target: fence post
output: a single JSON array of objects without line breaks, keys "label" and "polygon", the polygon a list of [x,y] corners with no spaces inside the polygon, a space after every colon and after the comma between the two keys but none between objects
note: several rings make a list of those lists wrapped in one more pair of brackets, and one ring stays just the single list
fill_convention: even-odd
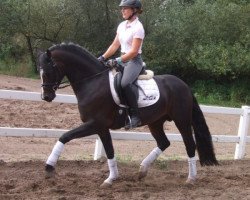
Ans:
[{"label": "fence post", "polygon": [[96,139],[95,149],[94,156],[94,160],[97,160],[101,158],[102,157],[106,157],[106,154],[102,143],[100,138],[98,136],[98,139]]},{"label": "fence post", "polygon": [[234,159],[240,159],[244,158],[246,145],[248,130],[249,130],[250,116],[250,107],[248,106],[242,106],[243,112],[243,113],[240,118],[240,122],[239,125],[238,134],[239,138],[240,138],[238,143],[236,143],[236,146]]}]

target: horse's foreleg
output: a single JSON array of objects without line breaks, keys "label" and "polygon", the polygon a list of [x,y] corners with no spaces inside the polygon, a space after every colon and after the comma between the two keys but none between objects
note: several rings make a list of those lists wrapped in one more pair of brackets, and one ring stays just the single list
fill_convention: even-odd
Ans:
[{"label": "horse's foreleg", "polygon": [[113,181],[117,179],[119,174],[118,171],[117,164],[116,160],[114,156],[114,150],[112,142],[112,139],[109,130],[106,130],[106,131],[99,134],[99,136],[102,142],[108,159],[107,164],[108,162],[109,171],[109,175],[107,179],[105,180],[101,186],[101,187],[106,188],[104,187],[109,187],[112,185]]},{"label": "horse's foreleg", "polygon": [[139,179],[146,177],[148,170],[150,166],[158,157],[168,146],[169,148],[170,143],[165,134],[163,129],[163,125],[164,121],[162,120],[161,120],[149,125],[149,128],[153,137],[154,137],[157,143],[157,147],[151,151],[151,152],[142,162],[140,166],[139,175]]},{"label": "horse's foreleg", "polygon": [[46,162],[46,166],[45,169],[47,173],[46,174],[46,178],[49,178],[54,176],[55,174],[54,167],[56,164],[58,159],[64,148],[64,144],[62,142],[58,141],[57,142],[53,148],[52,152],[51,153]]},{"label": "horse's foreleg", "polygon": [[111,159],[108,159],[108,160],[109,174],[108,178],[105,180],[104,181],[101,185],[102,188],[110,187],[113,183],[113,181],[115,181],[118,177],[119,173],[118,172],[117,163],[115,158]]},{"label": "horse's foreleg", "polygon": [[99,133],[98,132],[94,123],[92,122],[88,122],[78,127],[63,134],[59,139],[55,145],[51,153],[46,162],[45,171],[46,169],[46,177],[49,178],[55,175],[55,166],[64,148],[64,145],[71,140],[77,138],[79,138],[95,134]]}]

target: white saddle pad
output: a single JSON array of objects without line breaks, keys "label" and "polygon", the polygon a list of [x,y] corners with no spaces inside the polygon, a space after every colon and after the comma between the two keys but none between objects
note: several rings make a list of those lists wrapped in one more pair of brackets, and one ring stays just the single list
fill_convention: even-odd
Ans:
[{"label": "white saddle pad", "polygon": [[[137,84],[139,85],[139,90],[138,107],[146,107],[154,104],[159,100],[160,96],[159,89],[154,79],[151,79],[147,80],[137,80]],[[115,90],[114,85],[114,76],[111,70],[109,73],[110,87],[112,95],[113,98],[116,104],[122,107],[124,107],[125,106],[121,104],[118,95]]]}]

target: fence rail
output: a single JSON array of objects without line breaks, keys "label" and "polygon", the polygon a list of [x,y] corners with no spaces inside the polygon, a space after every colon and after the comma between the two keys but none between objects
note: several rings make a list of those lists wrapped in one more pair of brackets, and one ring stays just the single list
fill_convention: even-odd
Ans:
[{"label": "fence rail", "polygon": [[[239,127],[237,135],[212,135],[213,142],[219,142],[236,143],[234,159],[240,159],[244,158],[245,153],[246,143],[250,143],[250,137],[247,136],[249,128],[250,118],[250,106],[242,106],[242,108],[233,108],[223,107],[207,106],[201,105],[201,108],[204,113],[229,114],[236,115],[240,115],[240,120]],[[56,129],[42,129],[26,128],[22,128],[0,127],[0,136],[13,136],[40,137],[59,137],[68,130]],[[0,98],[5,99],[25,100],[36,101],[41,101],[40,93],[36,92],[32,92],[9,90],[0,90]],[[133,132],[111,131],[111,135],[114,140],[154,140],[150,133],[142,132]],[[97,135],[87,137],[87,138],[96,139],[96,143],[94,155],[94,159],[97,159],[105,155],[105,153],[101,142]],[[74,95],[58,94],[53,102],[68,103],[74,104],[78,102],[77,101]],[[166,134],[170,141],[182,141],[181,134],[167,133]]]}]

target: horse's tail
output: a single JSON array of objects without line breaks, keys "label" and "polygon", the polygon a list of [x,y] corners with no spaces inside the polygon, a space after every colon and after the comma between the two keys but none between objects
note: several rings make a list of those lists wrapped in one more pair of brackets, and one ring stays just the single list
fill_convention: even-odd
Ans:
[{"label": "horse's tail", "polygon": [[195,97],[193,95],[193,100],[192,119],[192,126],[193,126],[197,149],[200,161],[201,166],[210,165],[218,165],[218,161],[216,159],[213,146],[212,139],[209,129],[207,125],[203,114],[197,101]]}]

